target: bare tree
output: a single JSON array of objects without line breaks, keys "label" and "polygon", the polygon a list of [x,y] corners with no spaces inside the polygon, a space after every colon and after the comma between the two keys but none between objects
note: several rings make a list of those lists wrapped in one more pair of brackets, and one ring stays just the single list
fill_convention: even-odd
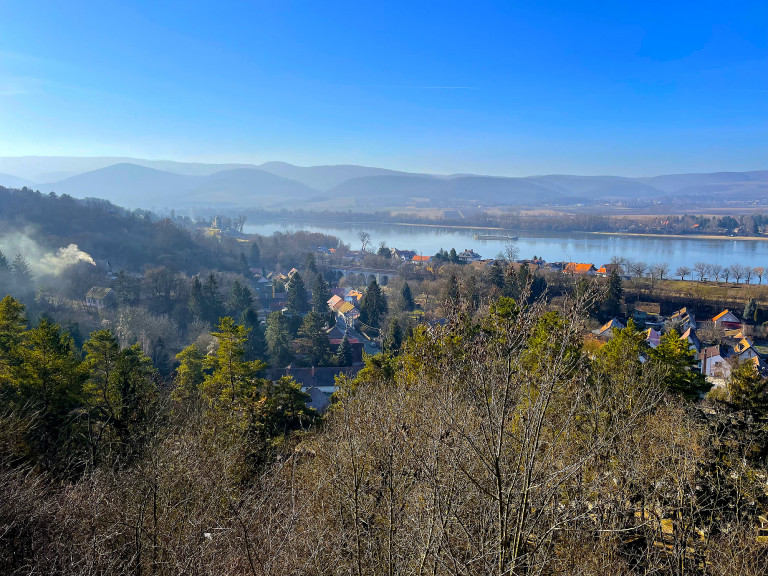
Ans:
[{"label": "bare tree", "polygon": [[711,264],[713,265],[710,265],[709,273],[711,277],[714,277],[716,282],[719,282],[719,279],[722,274],[722,270],[723,270],[722,266],[715,264]]},{"label": "bare tree", "polygon": [[722,274],[726,283],[728,283],[730,277],[732,273],[732,271],[731,267],[723,267],[722,272]]},{"label": "bare tree", "polygon": [[709,270],[709,264],[702,262],[696,262],[693,268],[694,272],[698,275],[700,281],[704,281],[707,279],[707,275]]},{"label": "bare tree", "polygon": [[743,265],[742,267],[744,273],[745,281],[748,285],[751,281],[752,276],[754,273],[754,269],[747,265]]},{"label": "bare tree", "polygon": [[369,233],[365,231],[359,231],[357,236],[361,243],[361,252],[365,252],[370,245],[371,241],[371,237]]},{"label": "bare tree", "polygon": [[644,261],[631,262],[629,266],[629,271],[634,278],[639,278],[643,277],[647,269],[647,265]]},{"label": "bare tree", "polygon": [[736,283],[739,284],[741,279],[744,275],[744,267],[739,264],[732,264],[729,268],[733,276]]},{"label": "bare tree", "polygon": [[762,278],[766,270],[762,267],[755,267],[753,270],[754,274],[758,277],[760,286],[762,283]]},{"label": "bare tree", "polygon": [[680,276],[681,281],[685,280],[685,277],[689,275],[691,273],[691,269],[688,267],[683,265],[683,266],[678,267],[675,273],[678,276]]}]

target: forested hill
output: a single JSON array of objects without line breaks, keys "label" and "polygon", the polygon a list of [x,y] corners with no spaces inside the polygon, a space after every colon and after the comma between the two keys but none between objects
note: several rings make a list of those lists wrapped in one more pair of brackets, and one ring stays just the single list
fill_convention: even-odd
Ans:
[{"label": "forested hill", "polygon": [[[138,269],[148,265],[173,264],[181,269],[215,264],[220,268],[227,268],[227,258],[213,251],[213,246],[206,246],[197,241],[192,232],[145,211],[129,211],[103,200],[93,199],[78,200],[66,195],[44,194],[27,189],[11,189],[0,187],[0,241],[13,245],[27,246],[34,244],[47,251],[54,251],[63,246],[74,244],[97,260],[109,260],[113,266]],[[33,255],[24,254],[28,259]]]}]

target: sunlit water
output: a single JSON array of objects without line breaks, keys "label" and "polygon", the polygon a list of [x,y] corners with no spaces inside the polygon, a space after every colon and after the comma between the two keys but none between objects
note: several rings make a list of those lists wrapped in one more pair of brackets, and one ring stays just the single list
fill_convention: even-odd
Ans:
[{"label": "sunlit water", "polygon": [[469,247],[485,258],[493,258],[505,249],[507,242],[503,240],[481,240],[472,238],[474,234],[506,234],[519,237],[513,244],[519,249],[519,258],[529,258],[535,255],[548,261],[571,261],[592,263],[597,267],[609,262],[614,255],[636,261],[643,261],[649,264],[665,262],[669,264],[672,275],[679,266],[693,267],[698,261],[725,267],[734,264],[768,267],[768,241],[751,240],[680,238],[637,236],[621,236],[576,232],[560,233],[556,232],[492,231],[467,228],[451,228],[386,224],[350,223],[346,224],[291,221],[273,221],[246,225],[245,232],[266,235],[279,231],[283,232],[303,230],[328,234],[338,237],[354,249],[360,249],[359,231],[367,231],[371,237],[371,245],[375,247],[382,241],[389,247],[414,250],[423,255],[432,255],[442,248],[448,250],[455,247],[458,252]]}]

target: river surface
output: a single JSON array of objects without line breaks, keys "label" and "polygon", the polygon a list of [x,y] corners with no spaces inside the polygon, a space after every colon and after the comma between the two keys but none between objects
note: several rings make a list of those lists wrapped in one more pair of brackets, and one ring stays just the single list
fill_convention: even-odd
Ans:
[{"label": "river surface", "polygon": [[540,232],[483,230],[475,228],[460,228],[360,223],[320,223],[316,221],[292,221],[273,221],[246,225],[244,232],[268,236],[277,231],[285,232],[303,230],[336,236],[353,249],[360,249],[359,231],[370,233],[373,248],[385,241],[388,247],[413,250],[424,255],[433,255],[440,249],[461,251],[470,247],[484,258],[493,258],[503,251],[508,242],[504,240],[482,240],[473,238],[473,234],[503,234],[519,237],[512,244],[518,248],[520,258],[531,258],[535,255],[548,261],[569,261],[593,263],[597,267],[609,262],[614,255],[649,264],[668,262],[672,275],[679,266],[692,267],[698,261],[725,267],[737,264],[768,268],[768,241],[754,240],[716,239],[615,235],[578,232]]}]

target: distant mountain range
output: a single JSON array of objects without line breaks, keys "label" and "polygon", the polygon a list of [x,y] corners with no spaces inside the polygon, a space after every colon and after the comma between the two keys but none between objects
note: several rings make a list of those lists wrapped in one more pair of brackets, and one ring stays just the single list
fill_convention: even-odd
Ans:
[{"label": "distant mountain range", "polygon": [[28,187],[79,197],[99,197],[130,208],[306,208],[384,208],[410,204],[444,206],[534,206],[547,204],[570,205],[590,202],[691,199],[698,201],[731,202],[768,201],[768,171],[681,174],[634,178],[607,176],[548,175],[525,177],[500,177],[462,174],[450,175],[417,174],[379,168],[351,165],[301,167],[282,162],[269,162],[259,165],[189,163],[126,158],[0,157],[0,185],[8,187]]}]

